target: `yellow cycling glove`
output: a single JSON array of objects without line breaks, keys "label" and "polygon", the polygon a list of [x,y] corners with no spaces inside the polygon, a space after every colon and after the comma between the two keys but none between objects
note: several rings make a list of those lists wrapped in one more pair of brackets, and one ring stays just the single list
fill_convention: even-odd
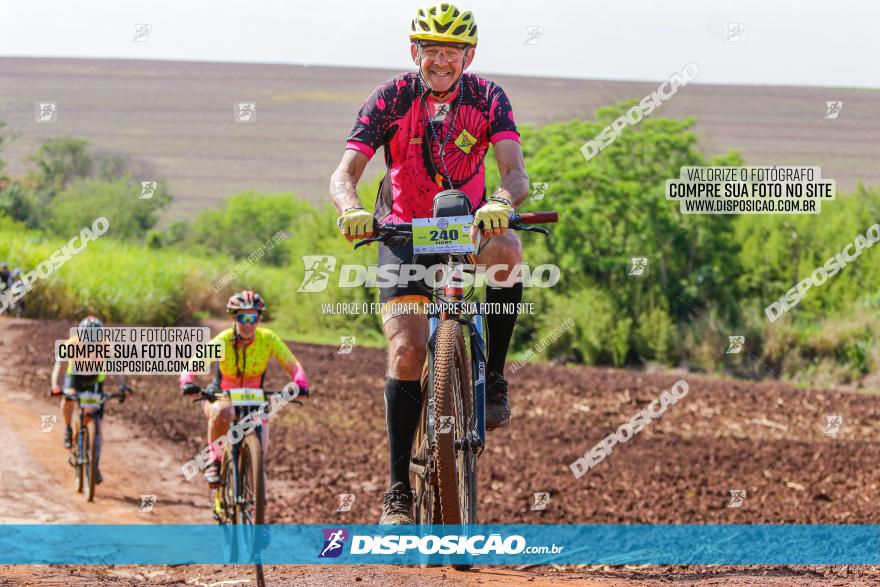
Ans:
[{"label": "yellow cycling glove", "polygon": [[373,236],[373,215],[369,212],[361,208],[348,208],[337,220],[337,226],[345,238],[350,241],[369,237]]},{"label": "yellow cycling glove", "polygon": [[506,230],[508,226],[509,217],[513,208],[508,200],[501,198],[490,198],[488,202],[477,210],[475,214],[472,232],[472,239],[476,237],[476,231],[480,229],[481,223],[484,236],[489,237],[495,235],[503,234]]}]

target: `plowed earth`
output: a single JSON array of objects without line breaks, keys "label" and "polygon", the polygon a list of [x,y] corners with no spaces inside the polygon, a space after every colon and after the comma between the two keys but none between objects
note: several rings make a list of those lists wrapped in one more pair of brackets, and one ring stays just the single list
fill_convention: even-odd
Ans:
[{"label": "plowed earth", "polygon": [[[871,395],[796,389],[782,383],[755,383],[685,374],[661,374],[541,364],[525,366],[510,378],[513,419],[508,428],[491,433],[479,462],[481,519],[489,523],[880,523],[878,449],[880,445],[880,398]],[[51,433],[40,432],[41,415],[58,414],[56,401],[47,399],[54,340],[66,337],[69,323],[0,319],[0,409],[0,437],[8,455],[0,463],[0,523],[211,523],[207,490],[201,478],[185,481],[178,468],[205,446],[205,424],[198,406],[179,396],[174,376],[128,378],[137,393],[130,401],[107,408],[102,469],[105,478],[92,505],[72,490],[72,472],[66,462],[60,418]],[[267,459],[269,523],[376,523],[388,480],[383,398],[385,351],[355,347],[350,354],[338,354],[336,347],[290,343],[307,370],[315,393],[303,406],[289,405],[272,421]],[[397,584],[402,585],[476,584],[699,585],[880,585],[878,567],[579,566],[519,568],[479,568],[467,573],[445,568],[279,566],[266,568],[269,585]],[[254,585],[253,570],[245,566],[107,567],[0,567],[0,585]],[[568,466],[681,378],[689,383],[689,394],[578,480]],[[340,493],[356,495],[351,512],[337,513]],[[279,388],[287,381],[274,365],[267,378],[268,388]],[[551,493],[546,510],[532,511],[535,492]],[[140,512],[141,495],[156,495],[153,512]],[[829,414],[844,418],[836,434],[826,433]],[[740,507],[730,507],[732,489],[747,491]]]}]

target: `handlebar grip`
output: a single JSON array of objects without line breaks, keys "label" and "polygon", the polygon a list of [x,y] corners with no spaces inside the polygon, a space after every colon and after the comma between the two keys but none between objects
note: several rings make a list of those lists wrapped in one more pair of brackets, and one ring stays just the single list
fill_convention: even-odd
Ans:
[{"label": "handlebar grip", "polygon": [[558,212],[554,211],[548,212],[526,212],[518,215],[520,224],[535,224],[554,223],[558,222]]}]

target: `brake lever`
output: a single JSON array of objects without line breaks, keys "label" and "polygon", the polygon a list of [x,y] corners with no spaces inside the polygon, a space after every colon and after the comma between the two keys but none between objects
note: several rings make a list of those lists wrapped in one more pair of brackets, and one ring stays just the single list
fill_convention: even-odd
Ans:
[{"label": "brake lever", "polygon": [[525,226],[521,225],[514,230],[516,230],[541,233],[546,236],[550,235],[548,230],[542,227]]},{"label": "brake lever", "polygon": [[383,240],[385,237],[382,235],[377,235],[379,236],[369,237],[358,242],[354,246],[355,249],[367,244]]}]

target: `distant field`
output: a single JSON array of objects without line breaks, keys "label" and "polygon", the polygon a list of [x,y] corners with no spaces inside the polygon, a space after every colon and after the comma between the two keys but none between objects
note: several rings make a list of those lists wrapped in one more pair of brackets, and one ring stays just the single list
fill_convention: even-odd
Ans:
[{"label": "distant field", "polygon": [[[126,154],[147,179],[166,178],[175,197],[173,214],[186,216],[242,190],[290,191],[315,202],[325,199],[327,180],[337,162],[356,110],[374,87],[396,71],[303,66],[115,60],[0,58],[0,118],[18,138],[1,154],[13,175],[25,170],[27,155],[50,136],[74,135],[86,138],[98,149]],[[750,164],[800,164],[821,166],[825,177],[837,179],[839,188],[852,189],[858,180],[880,185],[880,91],[837,88],[693,85],[684,88],[656,112],[669,117],[697,116],[701,144],[709,154],[738,149]],[[592,117],[595,108],[626,98],[640,98],[657,88],[658,82],[619,82],[498,76],[486,75],[502,84],[511,99],[519,122],[539,125],[557,120]],[[51,101],[58,103],[58,124],[39,124],[34,121],[34,102]],[[256,102],[257,114],[255,124],[233,123],[234,102]],[[825,120],[825,101],[844,102],[838,119]],[[366,173],[369,178],[382,172],[381,157],[377,155]]]}]

